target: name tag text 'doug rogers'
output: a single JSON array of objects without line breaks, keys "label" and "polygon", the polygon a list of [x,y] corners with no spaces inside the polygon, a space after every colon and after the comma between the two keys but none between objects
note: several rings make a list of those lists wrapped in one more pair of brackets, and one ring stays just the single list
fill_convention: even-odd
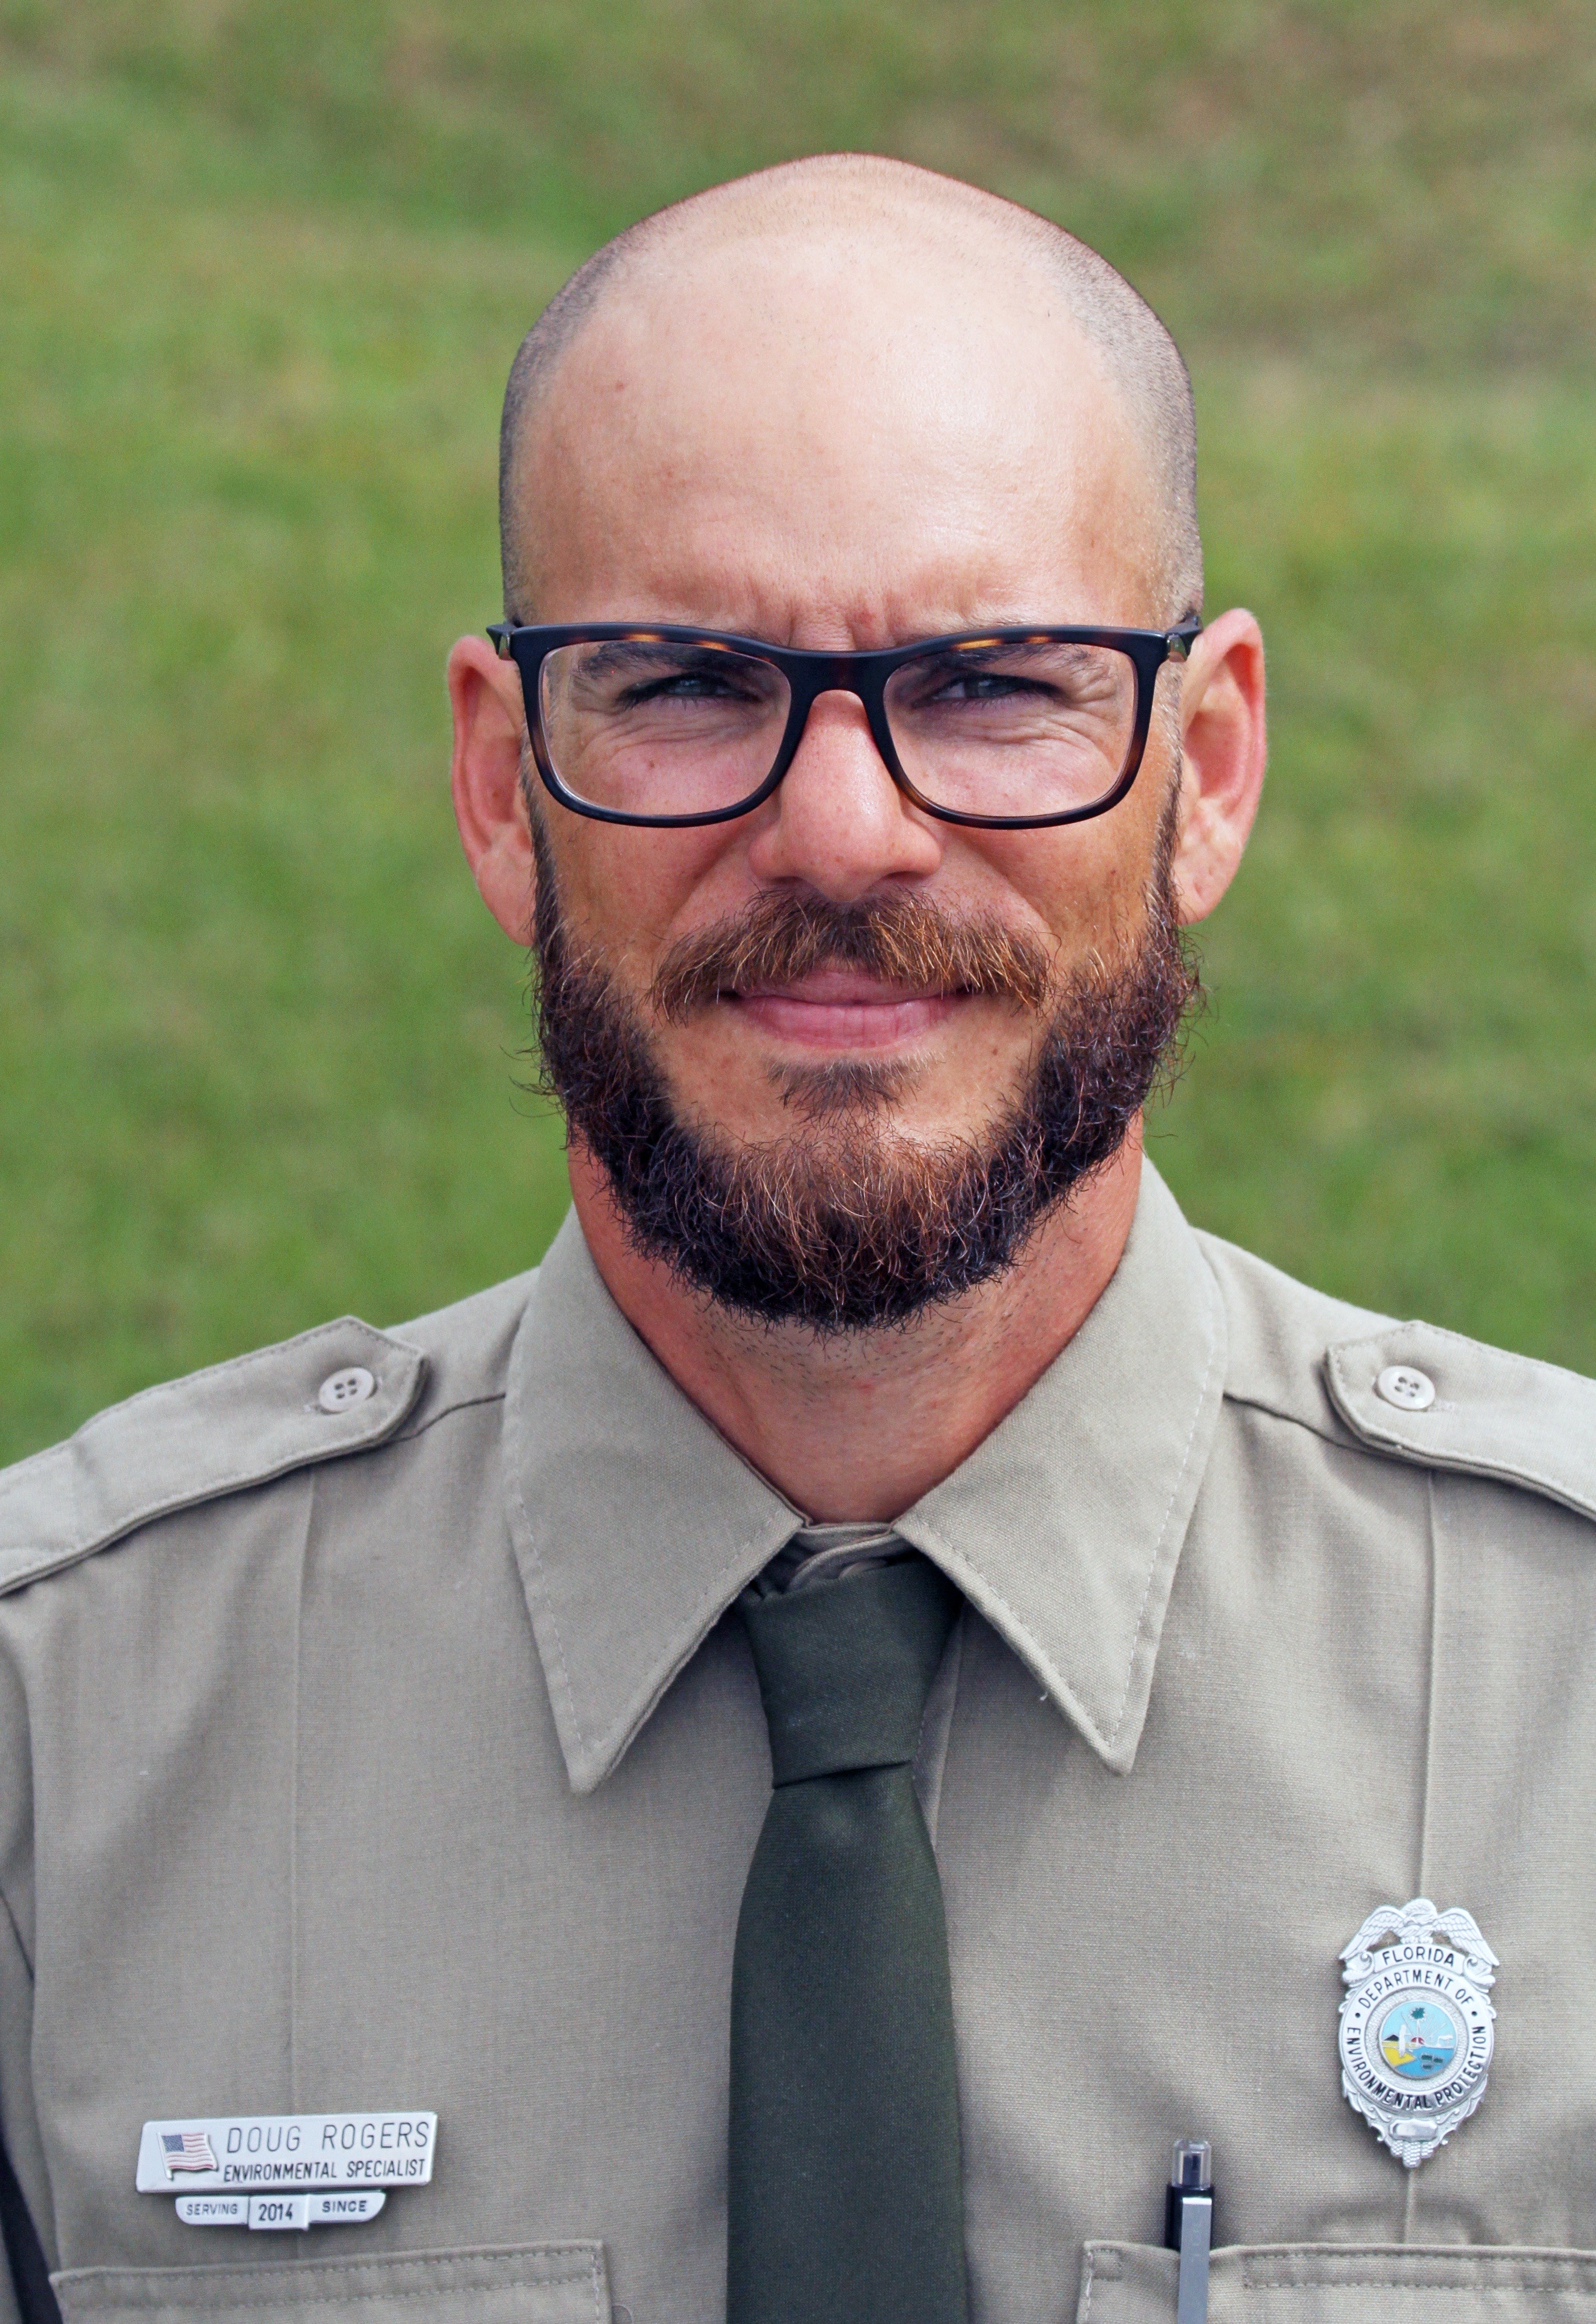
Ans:
[{"label": "name tag text 'doug rogers'", "polygon": [[337,2187],[421,2185],[430,2181],[437,2140],[437,2114],[429,2110],[175,2119],[143,2125],[134,2186],[139,2192],[168,2194],[213,2190],[325,2190]]}]

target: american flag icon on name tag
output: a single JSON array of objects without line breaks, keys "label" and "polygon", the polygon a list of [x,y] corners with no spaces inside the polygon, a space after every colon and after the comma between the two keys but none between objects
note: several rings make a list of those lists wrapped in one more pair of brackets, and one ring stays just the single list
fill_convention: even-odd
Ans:
[{"label": "american flag icon on name tag", "polygon": [[201,2131],[186,2131],[173,2134],[161,2134],[164,2164],[169,2179],[180,2172],[202,2172],[217,2171],[219,2167],[208,2134]]}]

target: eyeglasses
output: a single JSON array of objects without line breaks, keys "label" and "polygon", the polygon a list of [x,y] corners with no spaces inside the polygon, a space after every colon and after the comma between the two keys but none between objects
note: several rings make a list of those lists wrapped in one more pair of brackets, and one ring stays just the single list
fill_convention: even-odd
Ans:
[{"label": "eyeglasses", "polygon": [[669,625],[492,625],[486,634],[520,671],[531,748],[544,787],[567,809],[606,822],[673,828],[726,821],[754,809],[775,790],[796,756],[814,700],[826,691],[847,691],[863,702],[875,746],[899,788],[928,815],[951,823],[996,829],[1030,829],[1085,820],[1112,809],[1130,789],[1144,754],[1158,671],[1169,658],[1184,659],[1203,624],[1195,615],[1167,631],[1070,626],[1001,629],[933,638],[884,651],[830,652],[785,649],[733,635]]}]

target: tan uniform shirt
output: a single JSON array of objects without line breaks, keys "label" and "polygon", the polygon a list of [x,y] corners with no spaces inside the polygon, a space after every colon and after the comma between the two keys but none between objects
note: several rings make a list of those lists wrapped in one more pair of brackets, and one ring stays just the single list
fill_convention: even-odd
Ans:
[{"label": "tan uniform shirt", "polygon": [[[684,1398],[617,1313],[569,1220],[540,1271],[388,1335],[348,1321],[134,1400],[0,1479],[0,2090],[5,2139],[69,2318],[525,2324],[712,2324],[722,2315],[728,1982],[737,1904],[770,1786],[765,1725],[733,1599],[802,1522]],[[1170,2141],[1211,2138],[1221,2199],[1214,2319],[1596,2317],[1596,1388],[1566,1373],[1333,1303],[1190,1228],[1149,1168],[1129,1249],[1099,1306],[1029,1397],[898,1526],[968,1599],[932,1699],[917,1772],[946,1890],[959,2053],[973,2324],[1118,2324],[1173,2314],[1173,2262],[1158,2249]],[[1499,1960],[1496,2056],[1480,2111],[1416,2172],[1384,2149],[1341,2094],[1338,1955],[1374,1908],[1422,1895],[1471,1911]],[[143,2121],[326,2109],[436,2108],[438,2167],[370,2224],[278,2236],[181,2226],[169,2199],[134,2192]],[[1427,1411],[1392,1406],[1374,1382],[1395,1361],[1420,1367],[1438,1390]],[[375,1393],[325,1412],[320,1383],[359,1365]]]}]

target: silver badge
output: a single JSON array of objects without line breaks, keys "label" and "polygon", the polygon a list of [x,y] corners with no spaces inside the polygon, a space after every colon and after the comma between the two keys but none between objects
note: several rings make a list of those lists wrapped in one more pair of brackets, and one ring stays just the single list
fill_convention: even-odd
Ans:
[{"label": "silver badge", "polygon": [[1427,2158],[1476,2109],[1484,2092],[1493,2049],[1495,2011],[1487,1995],[1499,1963],[1471,1914],[1459,1907],[1440,1913],[1428,1899],[1418,1897],[1403,1907],[1383,1906],[1371,1914],[1341,1956],[1348,1991],[1339,2008],[1343,2091],[1353,2107],[1370,2123],[1383,2144],[1410,2169]]}]

